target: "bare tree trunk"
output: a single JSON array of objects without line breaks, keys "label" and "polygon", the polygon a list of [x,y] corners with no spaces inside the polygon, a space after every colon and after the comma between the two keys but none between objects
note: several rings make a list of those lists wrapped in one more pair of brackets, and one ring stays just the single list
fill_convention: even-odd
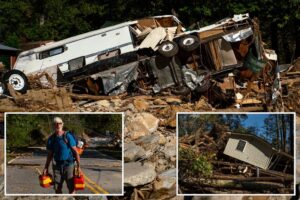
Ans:
[{"label": "bare tree trunk", "polygon": [[294,147],[294,115],[292,114],[289,115],[289,119],[290,131],[289,129],[290,135],[289,139],[290,143],[290,151],[291,155],[293,155]]},{"label": "bare tree trunk", "polygon": [[278,51],[278,29],[277,24],[276,22],[272,22],[270,27],[271,29],[271,43],[272,49],[274,49],[277,53]]},{"label": "bare tree trunk", "polygon": [[279,148],[283,147],[281,145],[280,138],[279,127],[278,116],[277,114],[275,120],[276,118],[276,142]]},{"label": "bare tree trunk", "polygon": [[[299,38],[300,33],[299,29],[296,29],[296,32],[294,36],[295,36],[296,40],[295,44],[296,46],[295,45],[295,50],[293,59],[297,59],[295,58],[300,57],[300,36]],[[297,20],[298,21],[294,23],[297,24],[300,20]],[[295,27],[297,27],[296,25]]]},{"label": "bare tree trunk", "polygon": [[286,63],[290,63],[292,58],[292,54],[291,56],[292,53],[290,51],[289,40],[285,37],[287,37],[287,33],[281,33],[282,47],[283,50],[284,48],[283,54],[284,52],[284,61],[282,62]]},{"label": "bare tree trunk", "polygon": [[283,113],[281,116],[282,133],[283,138],[282,136],[282,138],[283,142],[282,140],[283,144],[283,149],[286,153],[287,149],[286,151],[286,129],[285,116]]}]

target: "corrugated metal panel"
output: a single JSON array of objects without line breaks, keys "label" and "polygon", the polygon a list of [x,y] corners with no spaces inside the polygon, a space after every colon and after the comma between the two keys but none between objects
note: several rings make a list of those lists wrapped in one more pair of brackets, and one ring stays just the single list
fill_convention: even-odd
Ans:
[{"label": "corrugated metal panel", "polygon": [[[248,163],[261,168],[263,169],[267,169],[269,165],[273,150],[268,146],[267,146],[259,141],[255,140],[256,139],[247,138],[239,137],[241,138],[236,138],[232,137],[234,138],[229,138],[229,139],[225,148],[224,153],[225,154],[232,157]],[[236,149],[238,145],[240,139],[246,141],[246,144],[244,149],[243,152]]]}]

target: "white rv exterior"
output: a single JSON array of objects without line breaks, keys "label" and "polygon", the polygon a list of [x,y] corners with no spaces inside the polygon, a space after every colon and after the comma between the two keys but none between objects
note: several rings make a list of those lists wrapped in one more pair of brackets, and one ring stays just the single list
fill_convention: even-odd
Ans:
[{"label": "white rv exterior", "polygon": [[[41,72],[50,67],[58,66],[61,72],[65,73],[72,70],[72,67],[69,61],[75,61],[75,69],[103,59],[103,55],[111,56],[107,54],[119,55],[137,50],[138,48],[133,39],[133,35],[137,34],[132,26],[138,24],[139,20],[135,20],[104,28],[86,33],[55,42],[46,44],[46,45],[23,52],[19,55],[13,68],[22,72],[27,75],[33,73]],[[171,19],[175,26],[176,26],[182,23],[174,16],[170,15],[164,15],[160,16],[156,16],[147,18],[140,20],[150,20],[151,23],[148,22],[150,26],[156,23],[156,19]]]},{"label": "white rv exterior", "polygon": [[98,60],[98,56],[109,52],[119,50],[120,53],[124,53],[129,52],[134,50],[133,42],[131,36],[129,25],[136,23],[136,21],[132,21],[109,27],[90,32],[76,36],[63,40],[45,45],[31,50],[22,52],[18,57],[16,62],[14,68],[21,71],[26,74],[37,72],[51,66],[58,66],[62,72],[66,72],[70,70],[70,66],[68,64],[69,61],[78,58],[84,58],[84,65],[89,64]]}]

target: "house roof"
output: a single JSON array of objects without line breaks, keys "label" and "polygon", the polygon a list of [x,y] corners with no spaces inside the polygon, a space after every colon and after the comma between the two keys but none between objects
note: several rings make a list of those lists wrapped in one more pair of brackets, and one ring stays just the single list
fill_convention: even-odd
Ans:
[{"label": "house roof", "polygon": [[270,148],[274,148],[270,143],[260,137],[257,136],[253,134],[249,134],[237,133],[230,133],[230,136],[244,137],[251,138],[255,140],[259,141],[269,146]]}]

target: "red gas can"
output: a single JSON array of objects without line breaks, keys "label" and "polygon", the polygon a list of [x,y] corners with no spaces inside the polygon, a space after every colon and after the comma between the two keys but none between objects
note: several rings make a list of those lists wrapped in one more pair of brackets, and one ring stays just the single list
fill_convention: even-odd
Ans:
[{"label": "red gas can", "polygon": [[84,178],[83,174],[78,175],[80,176],[74,176],[74,186],[75,190],[84,190],[85,187]]},{"label": "red gas can", "polygon": [[52,184],[53,186],[52,175],[48,174],[49,175],[39,175],[40,186],[44,188],[47,188],[51,186]]},{"label": "red gas can", "polygon": [[84,180],[84,176],[82,172],[80,171],[78,167],[75,167],[74,176],[74,189],[77,190],[84,190],[85,186]]}]

